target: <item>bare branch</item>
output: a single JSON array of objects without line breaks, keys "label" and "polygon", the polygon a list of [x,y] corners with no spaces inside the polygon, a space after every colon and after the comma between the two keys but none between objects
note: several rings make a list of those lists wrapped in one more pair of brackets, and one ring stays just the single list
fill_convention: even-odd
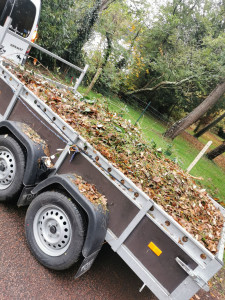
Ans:
[{"label": "bare branch", "polygon": [[109,6],[111,4],[117,0],[103,0],[101,5],[100,8],[100,12],[107,9]]},{"label": "bare branch", "polygon": [[173,12],[173,14],[174,16],[179,5],[182,1],[183,0],[180,0],[175,6]]},{"label": "bare branch", "polygon": [[179,86],[197,76],[190,76],[190,77],[180,80],[182,81],[175,82],[167,81],[163,81],[159,83],[153,87],[149,88],[144,88],[132,91],[127,93],[127,95],[130,95],[143,92],[152,92],[162,87],[169,86]]},{"label": "bare branch", "polygon": [[144,89],[148,88],[148,86],[157,80],[158,80],[165,74],[163,73],[160,77],[157,78],[153,78],[148,82],[147,83],[143,88]]}]

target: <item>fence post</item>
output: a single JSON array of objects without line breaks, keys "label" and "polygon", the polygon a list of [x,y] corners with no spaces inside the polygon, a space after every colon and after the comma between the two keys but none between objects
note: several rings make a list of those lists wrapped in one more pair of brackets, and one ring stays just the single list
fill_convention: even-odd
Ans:
[{"label": "fence post", "polygon": [[79,86],[81,82],[87,71],[89,67],[89,65],[85,65],[85,67],[82,72],[75,85],[73,91],[74,89],[74,94],[77,90],[77,89]]},{"label": "fence post", "polygon": [[196,157],[192,163],[191,163],[187,169],[187,173],[189,173],[191,170],[196,164],[204,154],[210,146],[212,143],[212,141],[209,141],[205,146]]},{"label": "fence post", "polygon": [[151,103],[151,100],[147,105],[144,110],[141,114],[137,120],[134,125],[136,125],[141,118],[147,110]]}]

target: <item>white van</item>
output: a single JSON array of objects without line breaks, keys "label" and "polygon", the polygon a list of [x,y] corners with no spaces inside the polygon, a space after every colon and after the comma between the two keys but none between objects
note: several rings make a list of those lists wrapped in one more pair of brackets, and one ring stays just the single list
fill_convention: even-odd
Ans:
[{"label": "white van", "polygon": [[[37,33],[37,27],[39,19],[41,6],[41,0],[0,0],[0,28],[3,26],[8,16],[12,17],[12,23],[9,30],[11,30],[24,38],[29,41],[34,41],[36,37]],[[3,44],[0,48],[0,56],[4,57],[13,61],[20,64],[24,61],[29,50],[28,44],[14,37],[9,34],[7,34],[4,40]]]}]

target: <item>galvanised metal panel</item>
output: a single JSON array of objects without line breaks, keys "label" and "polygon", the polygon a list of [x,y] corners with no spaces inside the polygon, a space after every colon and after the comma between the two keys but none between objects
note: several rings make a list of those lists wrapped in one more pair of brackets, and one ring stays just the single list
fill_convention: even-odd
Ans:
[{"label": "galvanised metal panel", "polygon": [[38,114],[33,110],[31,106],[27,104],[20,99],[19,98],[13,109],[8,119],[8,120],[13,121],[20,122],[26,124],[40,135],[41,138],[45,141],[48,146],[50,153],[50,155],[57,153],[57,149],[60,148],[64,148],[66,144],[66,140],[64,143],[62,136],[54,130],[54,128],[49,124]]},{"label": "galvanised metal panel", "polygon": [[6,84],[1,78],[0,80],[0,114],[3,115],[4,115],[9,104],[14,94],[13,91],[8,84]]},{"label": "galvanised metal panel", "polygon": [[139,211],[139,210],[119,189],[114,185],[92,164],[82,155],[78,153],[72,161],[71,160],[72,154],[67,156],[67,157],[59,169],[57,173],[60,174],[75,173],[83,178],[88,182],[94,184],[99,192],[105,195],[108,201],[109,217],[109,223],[108,227],[117,237],[121,234]]},{"label": "galvanised metal panel", "polygon": [[[178,257],[190,267],[193,271],[198,265],[175,243],[155,224],[146,216],[143,219],[127,239],[124,244],[137,258],[145,267],[146,269],[150,271],[157,280],[171,293],[175,290],[188,275],[178,264],[176,261],[176,257]],[[162,252],[158,257],[148,246],[152,241]]]}]

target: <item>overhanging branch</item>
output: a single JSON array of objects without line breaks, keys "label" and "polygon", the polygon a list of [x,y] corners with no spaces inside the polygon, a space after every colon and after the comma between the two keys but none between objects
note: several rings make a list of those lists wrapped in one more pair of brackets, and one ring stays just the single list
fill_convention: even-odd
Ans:
[{"label": "overhanging branch", "polygon": [[190,77],[180,80],[182,81],[175,82],[167,81],[163,81],[159,83],[153,87],[149,88],[144,88],[136,90],[135,90],[127,93],[125,94],[130,95],[143,92],[152,92],[162,87],[169,86],[179,86],[197,76],[190,76]]}]

